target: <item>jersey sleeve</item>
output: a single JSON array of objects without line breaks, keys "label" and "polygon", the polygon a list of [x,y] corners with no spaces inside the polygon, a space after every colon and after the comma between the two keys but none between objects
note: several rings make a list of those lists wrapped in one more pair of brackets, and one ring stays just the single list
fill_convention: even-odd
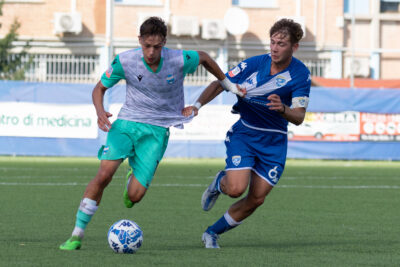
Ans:
[{"label": "jersey sleeve", "polygon": [[101,78],[101,83],[107,88],[109,88],[113,86],[118,83],[121,79],[125,79],[125,74],[121,62],[120,64],[119,56],[118,54],[112,62],[110,66],[103,74]]},{"label": "jersey sleeve", "polygon": [[255,70],[259,64],[258,58],[254,57],[246,59],[245,60],[241,62],[236,66],[231,69],[225,74],[231,82],[239,84],[243,83],[249,76]]},{"label": "jersey sleeve", "polygon": [[298,79],[296,82],[296,86],[293,88],[292,95],[293,99],[295,97],[309,97],[310,90],[311,86],[311,76],[309,72],[304,72]]},{"label": "jersey sleeve", "polygon": [[188,74],[189,73],[194,73],[197,68],[199,64],[199,55],[197,51],[191,50],[183,50],[184,65],[183,69],[184,75]]},{"label": "jersey sleeve", "polygon": [[292,92],[292,103],[291,107],[294,108],[301,107],[306,108],[308,107],[310,90],[311,86],[311,76],[309,72],[305,72],[299,77],[295,87],[294,88]]}]

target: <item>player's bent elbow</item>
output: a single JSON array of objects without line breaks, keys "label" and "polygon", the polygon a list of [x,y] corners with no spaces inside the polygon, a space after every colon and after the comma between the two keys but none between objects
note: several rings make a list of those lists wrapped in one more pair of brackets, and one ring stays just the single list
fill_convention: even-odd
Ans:
[{"label": "player's bent elbow", "polygon": [[293,124],[297,126],[301,125],[303,122],[303,120],[299,121],[292,121]]}]

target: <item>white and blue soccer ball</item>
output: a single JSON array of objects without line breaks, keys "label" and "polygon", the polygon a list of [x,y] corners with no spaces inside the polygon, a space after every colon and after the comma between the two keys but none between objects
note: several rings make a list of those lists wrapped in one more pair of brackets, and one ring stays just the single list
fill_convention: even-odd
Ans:
[{"label": "white and blue soccer ball", "polygon": [[111,226],[108,232],[108,242],[112,250],[117,253],[123,253],[132,254],[136,252],[141,246],[143,241],[143,233],[141,229],[134,221],[124,219],[118,221]]}]

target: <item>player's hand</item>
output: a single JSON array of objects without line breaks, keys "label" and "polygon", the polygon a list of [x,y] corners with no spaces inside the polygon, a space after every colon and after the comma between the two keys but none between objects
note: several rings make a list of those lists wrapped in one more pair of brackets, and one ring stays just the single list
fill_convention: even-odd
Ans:
[{"label": "player's hand", "polygon": [[192,106],[189,106],[185,107],[182,111],[182,115],[186,117],[192,116],[190,115],[197,116],[198,114],[198,109],[196,107]]},{"label": "player's hand", "polygon": [[226,90],[230,91],[235,94],[241,97],[243,97],[245,96],[247,92],[245,88],[240,88],[239,85],[233,83],[227,78],[223,79],[225,80],[220,81],[221,86]]},{"label": "player's hand", "polygon": [[107,132],[109,131],[111,127],[111,122],[107,119],[113,115],[109,112],[103,111],[97,113],[98,118],[97,122],[98,126],[102,131]]},{"label": "player's hand", "polygon": [[274,110],[282,114],[285,112],[285,108],[284,103],[282,103],[280,96],[279,96],[276,94],[271,94],[267,99],[271,101],[266,105],[270,107],[269,108],[270,110]]}]

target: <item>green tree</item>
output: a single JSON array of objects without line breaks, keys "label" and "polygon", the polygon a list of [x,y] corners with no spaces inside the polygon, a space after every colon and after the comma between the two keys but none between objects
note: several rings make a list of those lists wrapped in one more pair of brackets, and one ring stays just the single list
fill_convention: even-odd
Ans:
[{"label": "green tree", "polygon": [[[31,64],[32,60],[31,58],[25,63],[22,62],[22,58],[26,56],[28,48],[30,47],[29,42],[24,46],[21,52],[17,53],[10,53],[11,49],[14,48],[13,42],[18,39],[18,34],[17,32],[21,25],[16,18],[10,28],[9,32],[5,36],[4,38],[0,39],[0,80],[23,80],[25,77],[25,72]],[[3,16],[2,9],[5,0],[0,0],[0,16]],[[0,28],[2,26],[0,23]]]}]

